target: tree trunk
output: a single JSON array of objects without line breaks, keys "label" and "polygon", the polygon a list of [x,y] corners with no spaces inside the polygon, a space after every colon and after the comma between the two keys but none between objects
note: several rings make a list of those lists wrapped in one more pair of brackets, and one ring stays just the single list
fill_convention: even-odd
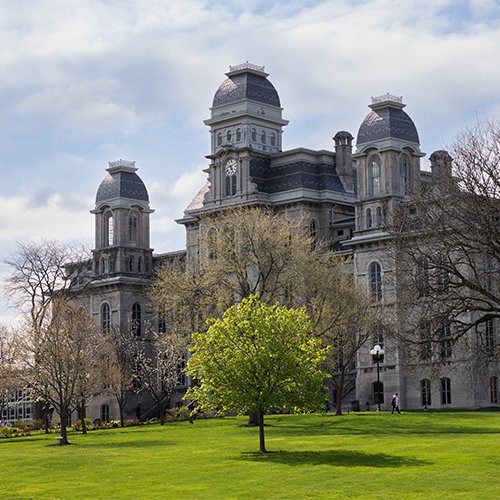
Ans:
[{"label": "tree trunk", "polygon": [[85,402],[82,398],[81,404],[79,408],[79,413],[82,429],[82,434],[87,434],[87,430],[85,420],[86,413],[85,410]]},{"label": "tree trunk", "polygon": [[247,425],[248,426],[256,426],[260,425],[259,414],[260,413],[254,412],[250,412],[249,415],[249,419]]},{"label": "tree trunk", "polygon": [[120,422],[120,426],[123,428],[125,426],[124,415],[124,406],[123,402],[118,401],[119,408]]},{"label": "tree trunk", "polygon": [[59,441],[59,445],[68,445],[69,443],[67,435],[66,421],[67,409],[63,407],[60,408],[60,412],[61,426],[60,424],[61,432],[61,437]]},{"label": "tree trunk", "polygon": [[267,453],[265,446],[264,424],[264,412],[262,411],[258,413],[259,427],[259,435],[260,449],[260,453]]}]

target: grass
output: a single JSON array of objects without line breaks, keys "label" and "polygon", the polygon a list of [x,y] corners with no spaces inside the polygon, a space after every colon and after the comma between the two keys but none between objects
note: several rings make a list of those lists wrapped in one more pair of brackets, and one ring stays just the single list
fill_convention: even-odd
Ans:
[{"label": "grass", "polygon": [[86,436],[70,433],[71,447],[49,446],[56,442],[55,434],[0,440],[0,498],[13,499],[121,499],[302,498],[355,498],[394,499],[431,498],[450,499],[500,498],[498,482],[500,442],[500,414],[491,412],[407,413],[402,415],[368,412],[336,417],[332,415],[276,415],[267,417],[266,437],[269,454],[258,455],[258,429],[242,427],[245,418],[226,418],[196,421],[195,426],[184,422],[169,423],[164,426],[135,427],[91,432]]}]

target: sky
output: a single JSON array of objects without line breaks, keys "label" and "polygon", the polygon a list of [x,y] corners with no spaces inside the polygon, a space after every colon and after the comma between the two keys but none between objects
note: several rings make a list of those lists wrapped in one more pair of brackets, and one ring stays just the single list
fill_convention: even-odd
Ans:
[{"label": "sky", "polygon": [[[48,239],[79,241],[93,247],[95,194],[110,160],[134,160],[149,191],[151,207],[151,242],[156,254],[184,248],[184,228],[175,222],[205,181],[206,155],[210,153],[210,135],[202,120],[209,118],[213,96],[231,66],[247,61],[264,67],[279,94],[288,126],[284,128],[283,149],[298,147],[333,150],[332,136],[339,130],[349,130],[355,137],[373,96],[389,93],[403,97],[407,112],[415,122],[426,157],[421,162],[425,169],[432,151],[449,148],[458,131],[479,121],[500,117],[500,2],[496,0],[218,0],[0,0],[0,283],[10,269],[2,262],[15,251],[17,241]],[[0,296],[0,322],[8,322],[13,314]]]}]

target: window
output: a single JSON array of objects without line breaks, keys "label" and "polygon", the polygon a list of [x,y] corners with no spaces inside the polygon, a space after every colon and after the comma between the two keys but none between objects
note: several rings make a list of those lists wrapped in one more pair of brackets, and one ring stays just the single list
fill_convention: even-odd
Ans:
[{"label": "window", "polygon": [[441,403],[442,405],[447,404],[451,404],[451,382],[449,378],[445,377],[440,379],[441,387]]},{"label": "window", "polygon": [[382,226],[383,224],[383,216],[382,207],[378,206],[376,209],[376,223],[378,227]]},{"label": "window", "polygon": [[101,328],[103,333],[107,333],[110,331],[111,325],[111,320],[110,307],[108,303],[103,303],[101,307]]},{"label": "window", "polygon": [[225,195],[228,196],[234,196],[236,193],[236,173],[229,175],[226,174],[225,181]]},{"label": "window", "polygon": [[424,256],[420,258],[418,263],[417,278],[417,284],[418,292],[420,297],[429,296],[429,270],[430,266],[428,258]]},{"label": "window", "polygon": [[137,266],[137,272],[140,273],[142,269],[142,258],[140,257],[138,257]]},{"label": "window", "polygon": [[252,142],[256,142],[257,140],[257,133],[255,128],[254,127],[251,131],[251,138]]},{"label": "window", "polygon": [[216,260],[217,258],[217,229],[213,227],[209,229],[207,237],[207,248],[208,258],[211,260]]},{"label": "window", "polygon": [[232,136],[231,130],[228,130],[226,134],[226,138],[227,142],[231,142]]},{"label": "window", "polygon": [[492,289],[492,275],[493,271],[492,260],[489,256],[485,255],[483,258],[483,268],[482,285],[486,290],[491,291]]},{"label": "window", "polygon": [[222,145],[222,135],[223,134],[219,133],[217,135],[217,144],[218,146]]},{"label": "window", "polygon": [[238,128],[236,131],[236,140],[237,142],[241,141],[241,129]]},{"label": "window", "polygon": [[130,256],[128,260],[128,270],[131,272],[135,271],[134,270],[135,260],[134,256]]},{"label": "window", "polygon": [[440,255],[437,259],[436,266],[436,283],[439,289],[444,289],[447,287],[449,279],[447,268],[447,260],[444,255]]},{"label": "window", "polygon": [[276,135],[273,133],[271,133],[270,138],[270,142],[272,146],[275,146],[276,144]]},{"label": "window", "polygon": [[399,189],[400,193],[404,195],[409,193],[409,160],[407,154],[401,154],[399,160],[400,185]]},{"label": "window", "polygon": [[107,404],[102,404],[100,408],[100,417],[102,422],[109,422],[110,417],[109,410],[109,405]]},{"label": "window", "polygon": [[158,333],[166,333],[167,331],[167,322],[166,317],[164,314],[160,314],[158,317]]},{"label": "window", "polygon": [[481,341],[485,349],[489,350],[493,350],[495,346],[495,335],[494,324],[492,319],[487,319],[481,323],[480,327]]},{"label": "window", "polygon": [[131,215],[129,218],[129,241],[132,245],[137,243],[138,229],[138,219],[137,215]]},{"label": "window", "polygon": [[132,329],[133,335],[137,337],[141,336],[142,332],[141,317],[141,307],[139,303],[134,303],[132,307]]},{"label": "window", "polygon": [[442,358],[447,358],[451,357],[452,353],[452,343],[451,330],[450,325],[445,325],[440,328],[439,333],[439,353]]},{"label": "window", "polygon": [[315,248],[317,244],[318,238],[318,232],[317,228],[318,224],[316,220],[317,219],[311,219],[309,223],[309,233],[311,237],[312,240],[311,244],[313,248]]},{"label": "window", "polygon": [[374,328],[373,339],[373,346],[378,345],[382,348],[384,348],[384,330],[382,325],[378,325]]},{"label": "window", "polygon": [[420,324],[420,358],[425,361],[432,359],[432,324],[430,320],[423,319]]},{"label": "window", "polygon": [[370,291],[372,298],[376,301],[380,301],[382,297],[382,289],[381,268],[379,263],[374,262],[369,265],[369,285]]},{"label": "window", "polygon": [[105,257],[101,257],[100,262],[100,270],[101,274],[104,274],[106,271],[106,261]]},{"label": "window", "polygon": [[490,381],[490,403],[493,404],[498,404],[498,378],[496,377],[491,377],[489,383]]},{"label": "window", "polygon": [[261,134],[261,142],[262,144],[266,144],[266,136],[265,131],[262,131]]},{"label": "window", "polygon": [[376,381],[372,383],[372,391],[373,403],[376,404],[383,404],[384,402],[384,386],[382,382],[378,382]]},{"label": "window", "polygon": [[421,402],[421,406],[426,407],[431,405],[431,391],[430,380],[428,379],[422,379],[420,382]]},{"label": "window", "polygon": [[112,212],[108,212],[105,214],[104,221],[104,245],[107,246],[112,246],[114,243],[114,227],[113,216]]},{"label": "window", "polygon": [[372,224],[372,211],[369,207],[366,211],[366,228],[371,228]]},{"label": "window", "polygon": [[368,177],[368,196],[372,197],[380,195],[380,173],[381,161],[379,155],[375,155],[369,158]]},{"label": "window", "polygon": [[185,371],[186,367],[186,361],[184,355],[177,365],[177,381],[178,385],[182,387],[186,386],[186,375]]}]

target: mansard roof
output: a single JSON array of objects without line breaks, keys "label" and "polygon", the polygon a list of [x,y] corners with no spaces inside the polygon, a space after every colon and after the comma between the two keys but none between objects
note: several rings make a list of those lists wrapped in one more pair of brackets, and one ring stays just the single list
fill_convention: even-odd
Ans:
[{"label": "mansard roof", "polygon": [[147,190],[143,182],[136,173],[135,162],[122,160],[118,160],[113,162],[109,162],[108,174],[101,183],[97,191],[96,198],[96,203],[98,203],[118,198],[125,198],[142,201],[149,202],[149,198]]}]

